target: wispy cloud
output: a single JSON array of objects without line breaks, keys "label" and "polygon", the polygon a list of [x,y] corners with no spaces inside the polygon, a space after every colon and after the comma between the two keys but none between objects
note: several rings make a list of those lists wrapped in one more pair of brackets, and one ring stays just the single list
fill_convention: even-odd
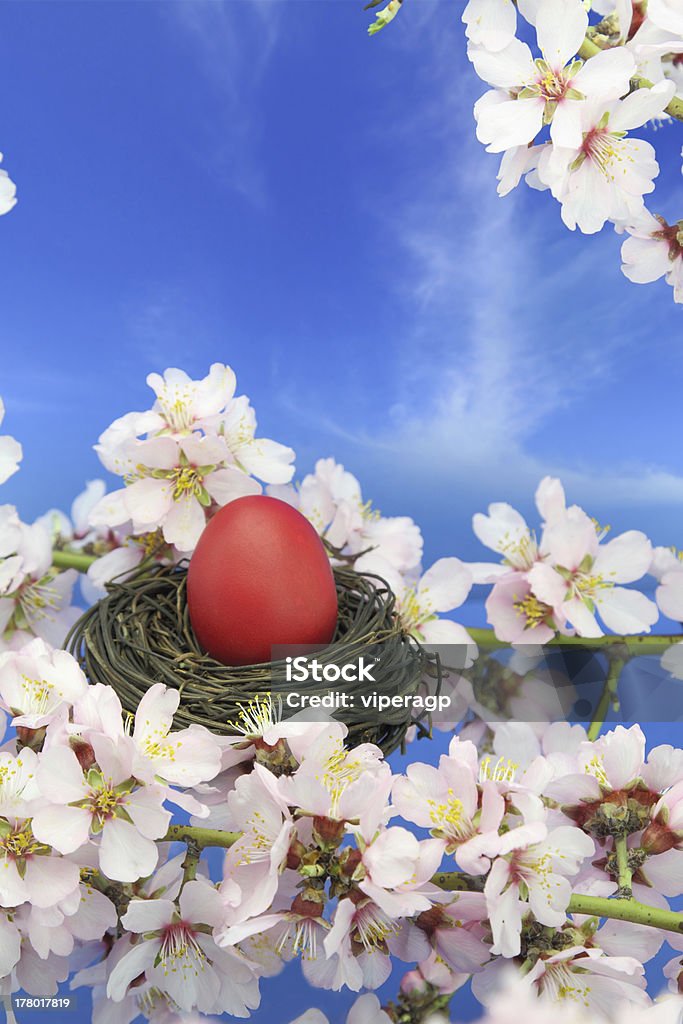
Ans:
[{"label": "wispy cloud", "polygon": [[[369,462],[395,457],[445,488],[459,484],[513,498],[531,493],[541,476],[549,472],[563,476],[576,500],[607,499],[616,504],[680,504],[683,500],[683,477],[660,465],[601,465],[599,447],[579,412],[592,402],[597,406],[607,398],[624,422],[624,450],[634,422],[629,408],[618,400],[620,356],[629,348],[654,345],[646,317],[639,316],[645,296],[630,288],[626,302],[612,297],[623,286],[618,267],[618,244],[611,233],[589,238],[574,236],[561,226],[558,205],[548,196],[521,190],[502,201],[495,192],[496,158],[486,154],[475,139],[471,105],[483,89],[466,63],[460,29],[439,19],[433,5],[418,6],[420,22],[411,32],[395,33],[396,48],[424,48],[423,74],[417,86],[428,98],[420,103],[403,103],[375,118],[398,144],[412,148],[411,174],[397,174],[383,192],[384,203],[372,211],[381,218],[387,244],[403,256],[390,262],[396,301],[405,312],[403,335],[398,342],[399,382],[385,433],[357,437]],[[574,438],[563,459],[550,456],[553,434],[559,442]]]},{"label": "wispy cloud", "polygon": [[264,166],[259,157],[261,123],[258,114],[259,93],[280,33],[282,5],[272,0],[249,0],[243,3],[232,0],[183,0],[166,5],[164,10],[171,26],[185,38],[192,47],[200,69],[214,85],[220,100],[220,114],[218,118],[205,112],[200,115],[214,166],[228,185],[256,205],[264,205],[267,194]]}]

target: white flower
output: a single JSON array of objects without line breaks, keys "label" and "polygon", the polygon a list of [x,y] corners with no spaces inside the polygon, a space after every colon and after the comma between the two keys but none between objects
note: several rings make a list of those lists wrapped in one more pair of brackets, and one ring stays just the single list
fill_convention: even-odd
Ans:
[{"label": "white flower", "polygon": [[[17,471],[23,454],[21,445],[11,436],[5,435],[0,437],[0,485],[8,479]],[[0,423],[1,425],[5,414],[5,408],[2,400],[0,397]],[[0,176],[0,214],[8,211],[2,209],[2,184],[3,180]],[[0,175],[5,174],[5,172],[0,171]]]},{"label": "white flower", "polygon": [[27,901],[40,908],[51,907],[77,890],[80,878],[78,865],[58,856],[53,856],[53,850],[35,835],[30,814],[40,799],[36,779],[37,756],[31,750],[25,750],[15,757],[9,754],[0,754],[0,906],[15,907]]},{"label": "white flower", "polygon": [[124,998],[130,984],[143,972],[150,983],[171,998],[181,1011],[189,1011],[196,1008],[202,1012],[225,1012],[234,1016],[245,1017],[259,1004],[258,983],[250,963],[235,950],[218,948],[210,935],[206,933],[206,926],[215,926],[221,921],[221,902],[215,889],[205,881],[194,880],[184,884],[177,903],[169,899],[131,900],[121,922],[127,930],[141,937],[119,960],[109,976],[107,991],[108,997],[118,1003]]},{"label": "white flower", "polygon": [[391,771],[384,761],[381,749],[374,744],[363,743],[350,750],[344,748],[345,728],[338,722],[326,726],[309,746],[297,771],[291,776],[281,776],[277,789],[288,804],[301,808],[310,814],[328,817],[335,820],[353,820],[371,812],[378,799],[383,808],[391,783]]},{"label": "white flower", "polygon": [[180,693],[175,689],[166,687],[158,682],[146,691],[136,710],[132,738],[137,753],[132,763],[135,777],[151,784],[156,778],[170,784],[192,787],[212,779],[218,774],[221,766],[221,749],[210,732],[202,726],[194,725],[182,730],[171,731],[174,715],[180,705]]},{"label": "white flower", "polygon": [[344,556],[359,556],[369,551],[387,561],[399,572],[412,571],[419,565],[422,553],[423,540],[419,529],[410,517],[383,517],[369,503],[363,501],[359,481],[340,464],[331,458],[317,460],[314,474],[308,474],[298,487],[268,487],[268,493],[297,507],[310,521],[318,533]]},{"label": "white flower", "polygon": [[19,651],[0,654],[0,703],[14,716],[13,725],[34,729],[47,725],[60,709],[71,704],[85,693],[88,683],[75,659],[65,651],[50,649],[43,640],[36,638]]},{"label": "white flower", "polygon": [[45,527],[55,542],[68,542],[69,546],[78,549],[95,542],[100,538],[102,531],[92,530],[89,520],[90,512],[103,497],[106,491],[106,484],[101,478],[86,482],[86,487],[73,501],[69,516],[59,509],[51,508],[35,521]]},{"label": "white flower", "polygon": [[[131,521],[133,534],[153,534],[160,529],[165,541],[183,553],[192,552],[213,509],[243,495],[260,493],[262,487],[253,477],[275,484],[288,483],[293,473],[294,451],[274,441],[255,437],[256,417],[246,396],[234,398],[235,378],[231,368],[216,363],[204,380],[193,381],[180,369],[168,369],[163,376],[152,374],[147,379],[158,397],[153,409],[143,413],[131,412],[113,422],[101,436],[96,449],[105,467],[125,479],[126,487],[103,497],[91,512],[90,523],[97,527],[121,527]],[[134,552],[127,552],[124,569],[134,567]]]},{"label": "white flower", "polygon": [[[11,539],[16,545],[14,553],[0,560],[0,639],[7,641],[15,634],[25,634],[27,641],[32,635],[40,637],[53,646],[60,647],[68,631],[80,614],[78,609],[70,607],[72,593],[78,574],[74,569],[62,572],[52,569],[52,543],[48,532],[40,523],[29,526],[14,520],[6,505],[0,512],[0,522],[9,520]],[[0,539],[0,556],[3,552],[3,541]]]},{"label": "white flower", "polygon": [[468,567],[457,558],[443,558],[436,561],[415,583],[403,577],[381,556],[371,553],[359,558],[355,564],[356,570],[361,573],[375,574],[387,582],[395,596],[398,616],[405,631],[428,644],[456,644],[465,647],[468,659],[476,654],[476,647],[463,626],[450,620],[439,618],[439,614],[453,610],[464,604],[472,585],[472,576]]},{"label": "white flower", "polygon": [[662,114],[676,89],[672,82],[659,82],[651,89],[641,89],[623,99],[612,103],[602,100],[590,100],[579,105],[581,141],[578,145],[566,147],[554,146],[541,154],[538,167],[539,179],[562,204],[562,220],[573,231],[577,226],[584,233],[598,232],[608,219],[622,225],[633,221],[643,210],[643,195],[653,191],[653,179],[660,173],[653,147],[643,140],[628,138],[627,132]]},{"label": "white flower", "polygon": [[157,864],[158,850],[156,843],[166,832],[171,815],[162,806],[163,792],[154,785],[140,787],[132,776],[132,753],[127,744],[117,745],[107,737],[94,735],[91,740],[97,763],[84,774],[76,756],[68,747],[56,746],[42,754],[38,769],[39,788],[49,805],[37,809],[33,819],[33,831],[37,838],[65,854],[75,852],[92,836],[99,837],[99,862],[101,870],[107,877],[117,881],[134,882],[151,874]]},{"label": "white flower", "polygon": [[[502,556],[503,566],[485,563],[470,563],[469,567],[475,583],[492,583],[511,570],[526,572],[542,557],[535,535],[519,512],[507,503],[498,502],[488,505],[488,515],[476,512],[472,521],[473,531],[482,544]],[[536,506],[545,526],[552,526],[566,517],[567,511],[564,489],[559,479],[547,476],[542,479],[535,494]],[[576,513],[577,506],[571,506],[572,515]]]},{"label": "white flower", "polygon": [[196,430],[204,428],[207,421],[221,413],[234,397],[236,385],[236,376],[231,368],[220,363],[213,363],[206,377],[198,381],[192,380],[184,371],[174,368],[166,369],[162,375],[153,372],[147,376],[146,382],[154,391],[158,398],[152,410],[159,415],[159,422],[156,428],[148,424],[147,429],[155,433],[168,433],[179,437],[186,436]]},{"label": "white flower", "polygon": [[104,497],[91,513],[91,524],[117,526],[131,519],[135,533],[149,533],[160,528],[166,541],[184,552],[193,551],[206,524],[206,510],[213,501],[221,506],[238,497],[259,493],[261,489],[258,483],[242,471],[228,464],[230,455],[224,440],[220,437],[191,435],[180,440],[167,436],[135,442],[136,467],[129,477],[129,485]]},{"label": "white flower", "polygon": [[[0,169],[0,215],[7,214],[16,204],[16,186],[4,169]],[[2,160],[2,154],[0,154],[0,163]]]},{"label": "white flower", "polygon": [[223,869],[223,882],[220,888],[226,905],[225,923],[232,924],[263,913],[270,907],[277,892],[280,872],[284,869],[290,842],[296,831],[285,799],[279,794],[275,776],[257,763],[251,773],[238,779],[227,800],[232,826],[242,834],[226,853]]},{"label": "white flower", "polygon": [[545,825],[539,821],[515,829],[500,838],[498,854],[485,883],[484,891],[494,940],[492,951],[508,958],[516,956],[520,953],[520,936],[524,906],[521,900],[520,886],[524,885],[530,907],[537,921],[551,927],[558,927],[564,923],[571,894],[571,886],[566,876],[576,874],[584,859],[592,855],[595,848],[593,840],[579,829],[571,826],[560,826],[548,834]]},{"label": "white flower", "polygon": [[540,958],[527,976],[541,994],[555,1000],[603,1014],[619,1022],[623,1020],[624,1003],[628,1001],[643,1007],[648,1006],[650,1002],[644,990],[645,984],[643,965],[632,957],[607,957],[601,949],[575,946],[547,957]]},{"label": "white flower", "polygon": [[504,94],[500,102],[492,102],[485,97],[476,104],[477,136],[490,152],[499,152],[533,142],[545,124],[550,124],[550,136],[555,146],[576,147],[581,143],[581,109],[587,98],[598,97],[604,102],[617,99],[628,91],[630,77],[635,72],[635,63],[630,53],[622,49],[604,51],[584,63],[577,61],[570,63],[584,39],[588,23],[588,16],[580,0],[544,0],[536,19],[536,30],[542,58],[535,61],[529,46],[515,38],[505,49],[494,53],[470,47],[469,55],[479,76]]},{"label": "white flower", "polygon": [[529,571],[527,578],[536,598],[554,610],[555,618],[561,629],[568,620],[580,636],[595,637],[603,635],[594,613],[598,610],[606,626],[617,633],[628,634],[648,632],[659,616],[656,605],[641,593],[617,585],[637,581],[648,571],[652,557],[652,547],[647,537],[639,531],[628,531],[601,545],[593,522],[585,515],[565,519],[544,532],[544,548],[548,556],[548,562],[539,562]]},{"label": "white flower", "polygon": [[648,0],[647,9],[647,18],[660,28],[677,36],[683,36],[683,8],[679,0]]},{"label": "white flower", "polygon": [[503,49],[513,40],[516,30],[516,10],[512,0],[469,0],[462,15],[462,20],[466,26],[466,36],[473,45],[492,52],[497,52]]},{"label": "white flower", "polygon": [[[382,1010],[378,997],[371,993],[366,993],[358,997],[348,1014],[345,1024],[391,1024],[391,1018]],[[318,1009],[310,1009],[290,1023],[293,1024],[329,1024],[328,1018]]]},{"label": "white flower", "polygon": [[663,219],[654,216],[644,209],[640,217],[626,229],[630,237],[622,245],[621,254],[623,263],[622,271],[629,280],[636,283],[648,283],[664,277],[674,290],[674,300],[679,303],[683,303],[683,221],[670,226]]}]

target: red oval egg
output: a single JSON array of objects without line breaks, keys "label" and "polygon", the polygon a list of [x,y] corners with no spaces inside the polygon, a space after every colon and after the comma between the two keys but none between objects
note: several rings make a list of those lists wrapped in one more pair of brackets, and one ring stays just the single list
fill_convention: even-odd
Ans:
[{"label": "red oval egg", "polygon": [[332,640],[336,627],[338,608],[335,582],[327,553],[315,529],[299,511],[279,499],[259,495],[238,498],[219,510],[205,528],[190,562],[187,584],[188,609],[192,626],[199,644],[217,660],[230,665],[256,664],[270,661],[272,645],[326,645]]}]

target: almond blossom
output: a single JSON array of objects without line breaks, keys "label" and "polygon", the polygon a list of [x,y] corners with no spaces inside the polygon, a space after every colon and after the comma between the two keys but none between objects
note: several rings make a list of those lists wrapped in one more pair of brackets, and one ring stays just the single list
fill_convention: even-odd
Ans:
[{"label": "almond blossom", "polygon": [[517,25],[516,11],[512,0],[468,0],[462,15],[462,20],[466,26],[466,34],[472,45],[494,53],[503,50],[514,38]]},{"label": "almond blossom", "polygon": [[[391,1018],[381,1008],[378,998],[373,993],[367,993],[358,997],[346,1018],[345,1024],[391,1024]],[[320,1011],[316,1009],[310,1009],[289,1024],[330,1024],[327,1017]]]},{"label": "almond blossom", "polygon": [[[604,1014],[608,1019],[614,1016],[615,1006],[621,1010],[624,1003],[630,1002],[638,1006],[648,1006],[650,1001],[645,991],[644,969],[638,961],[631,957],[606,957],[600,949],[576,946],[547,957],[541,957],[530,972],[529,979],[541,993],[559,1001],[567,1001],[579,1007],[586,1007]],[[617,1012],[616,1019],[621,1021],[621,1013]]]},{"label": "almond blossom", "polygon": [[562,220],[573,231],[577,226],[583,233],[594,233],[600,230],[608,219],[624,226],[639,216],[644,208],[643,196],[654,190],[653,180],[659,173],[654,148],[644,140],[628,138],[627,132],[662,114],[675,92],[674,83],[663,81],[648,89],[639,90],[625,98],[610,102],[605,98],[591,99],[580,106],[580,130],[582,141],[545,150],[539,159],[538,178],[560,202]]},{"label": "almond blossom", "polygon": [[123,925],[130,932],[141,937],[120,959],[109,976],[107,991],[109,998],[117,1002],[123,999],[131,983],[143,973],[151,984],[168,995],[181,1010],[189,1011],[195,1008],[203,1012],[225,1012],[237,1017],[246,1017],[259,1003],[258,981],[251,964],[235,950],[218,948],[206,929],[220,921],[220,901],[214,888],[205,881],[195,880],[184,884],[177,903],[169,899],[132,900],[122,918]]},{"label": "almond blossom", "polygon": [[337,820],[356,820],[368,815],[373,817],[384,807],[391,784],[391,771],[384,761],[381,748],[369,743],[361,744],[350,750],[344,748],[345,728],[335,723],[326,727],[314,741],[304,755],[300,766],[292,776],[281,776],[278,786],[279,793],[288,804],[299,807],[310,814]]},{"label": "almond blossom", "polygon": [[396,599],[396,607],[399,618],[405,631],[428,644],[441,644],[460,645],[464,649],[466,660],[470,660],[476,653],[476,646],[463,626],[451,620],[440,618],[438,614],[451,611],[461,606],[469,594],[472,584],[472,576],[468,567],[457,558],[441,558],[416,580],[403,577],[381,556],[372,552],[357,559],[355,566],[356,571],[378,576],[389,585]]},{"label": "almond blossom", "polygon": [[525,907],[523,896],[528,897],[528,905],[537,920],[543,924],[556,927],[564,922],[572,890],[567,876],[576,875],[583,860],[594,852],[594,841],[579,829],[571,826],[561,826],[549,832],[545,824],[536,822],[515,829],[500,838],[497,857],[492,866],[484,887],[488,914],[492,929],[494,941],[491,950],[506,957],[513,957],[519,954],[522,917]]},{"label": "almond blossom", "polygon": [[235,923],[265,912],[271,905],[277,892],[280,872],[284,869],[291,840],[295,837],[295,827],[287,803],[279,793],[275,776],[257,763],[253,772],[237,780],[227,799],[231,824],[242,836],[227,850],[223,868],[223,881],[219,889],[224,901],[224,920],[229,923]]},{"label": "almond blossom", "polygon": [[60,646],[70,628],[80,615],[79,610],[71,606],[72,593],[78,574],[72,568],[61,573],[52,567],[52,546],[49,534],[41,524],[28,525],[19,522],[13,523],[11,514],[6,511],[0,520],[9,517],[11,523],[8,538],[14,550],[0,561],[0,650],[10,645],[19,646],[36,635],[52,646]]},{"label": "almond blossom", "polygon": [[167,436],[134,442],[129,458],[135,467],[127,474],[128,486],[105,496],[91,512],[90,520],[93,526],[118,526],[130,520],[135,533],[148,533],[160,528],[166,542],[185,552],[193,551],[206,524],[206,510],[213,502],[221,506],[236,498],[261,492],[260,485],[243,471],[229,464],[230,453],[224,440],[218,437],[190,435],[180,440]]},{"label": "almond blossom", "polygon": [[588,25],[588,15],[580,0],[545,0],[539,10],[535,25],[542,58],[535,61],[529,46],[515,38],[502,50],[495,53],[470,47],[469,55],[479,76],[497,88],[506,91],[510,98],[493,103],[484,98],[475,105],[478,138],[493,153],[532,143],[545,124],[550,124],[550,136],[555,146],[577,147],[581,140],[581,105],[596,94],[603,101],[616,100],[627,92],[629,80],[636,68],[632,56],[624,49],[604,51],[586,63],[571,61],[583,42]]},{"label": "almond blossom", "polygon": [[59,509],[51,508],[35,521],[46,528],[50,534],[54,545],[68,544],[70,548],[81,549],[99,540],[99,532],[92,529],[89,519],[90,512],[106,493],[106,483],[99,478],[87,482],[84,490],[78,494],[72,503],[69,516]]},{"label": "almond blossom", "polygon": [[418,841],[412,833],[400,826],[391,826],[381,831],[368,844],[362,843],[362,861],[364,875],[358,887],[368,896],[391,918],[407,917],[431,909],[433,902],[444,896],[430,880],[440,865],[443,854],[443,843],[434,839]]},{"label": "almond blossom", "polygon": [[603,545],[593,522],[584,513],[550,527],[544,532],[544,545],[548,561],[534,565],[526,577],[537,599],[554,610],[556,620],[561,627],[568,621],[581,636],[596,637],[603,634],[596,617],[597,610],[608,628],[623,634],[648,632],[659,616],[656,604],[636,590],[626,589],[618,584],[636,582],[649,570],[652,557],[652,547],[647,537],[640,531],[627,531]]},{"label": "almond blossom", "polygon": [[0,753],[0,906],[15,907],[27,901],[38,907],[49,907],[78,890],[79,870],[77,865],[55,855],[51,846],[38,840],[33,829],[32,815],[42,799],[37,781],[38,756],[28,748],[16,756],[8,752]]},{"label": "almond blossom", "polygon": [[663,278],[674,289],[674,302],[683,303],[683,221],[670,226],[664,219],[652,215],[644,208],[638,218],[626,228],[630,237],[622,244],[621,255],[623,263],[622,270],[628,279],[636,283],[648,283]]},{"label": "almond blossom", "polygon": [[474,764],[466,762],[465,758],[442,755],[438,769],[430,765],[415,763],[407,766],[406,776],[395,779],[392,793],[394,805],[403,818],[431,831],[432,835],[443,842],[443,852],[454,853],[460,866],[469,873],[478,874],[487,872],[499,846],[498,830],[504,813],[504,805],[494,786],[485,786],[481,791],[477,783],[477,753],[471,743],[453,740],[451,750],[461,746],[473,754]]},{"label": "almond blossom", "polygon": [[[6,482],[18,469],[23,456],[22,447],[13,437],[4,434],[0,439],[0,484]],[[2,188],[3,180],[9,179],[1,177],[7,173],[0,170],[0,213],[6,212],[12,206],[2,209]],[[0,426],[5,416],[5,407],[1,397],[0,400]]]},{"label": "almond blossom", "polygon": [[14,716],[13,726],[31,729],[38,729],[47,725],[60,710],[76,701],[83,695],[88,683],[76,660],[65,651],[51,649],[43,640],[36,638],[18,651],[0,654],[0,705]]},{"label": "almond blossom", "polygon": [[412,572],[419,565],[423,546],[423,540],[419,529],[410,517],[385,517],[363,500],[359,480],[334,459],[329,458],[316,461],[314,473],[307,475],[297,487],[268,487],[268,493],[292,504],[307,517],[317,531],[339,554],[341,560],[352,561],[369,551],[387,561],[400,573]]},{"label": "almond blossom", "polygon": [[133,882],[152,873],[158,861],[158,850],[155,842],[165,834],[171,815],[163,807],[163,792],[155,785],[139,786],[132,774],[132,754],[127,746],[117,745],[106,736],[93,736],[91,740],[97,762],[84,773],[75,753],[66,747],[55,746],[42,754],[37,773],[41,793],[48,805],[39,807],[34,815],[32,825],[35,837],[66,855],[76,851],[92,837],[97,837],[100,869],[108,878],[124,882]]},{"label": "almond blossom", "polygon": [[105,467],[125,479],[126,487],[104,496],[90,513],[90,523],[96,527],[119,527],[131,521],[133,534],[153,534],[159,529],[165,541],[183,553],[192,552],[212,510],[238,497],[262,491],[256,478],[281,485],[292,479],[294,454],[290,448],[270,440],[255,438],[256,418],[246,396],[234,398],[235,378],[231,368],[216,363],[202,381],[193,381],[182,371],[171,368],[162,376],[152,373],[147,380],[158,397],[152,409],[142,413],[132,412],[114,421],[101,436],[96,449]]}]

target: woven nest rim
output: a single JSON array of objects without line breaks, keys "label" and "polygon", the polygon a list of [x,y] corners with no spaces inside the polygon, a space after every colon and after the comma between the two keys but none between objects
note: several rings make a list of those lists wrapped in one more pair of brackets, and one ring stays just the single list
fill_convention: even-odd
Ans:
[{"label": "woven nest rim", "polygon": [[[244,730],[237,724],[244,707],[269,695],[276,702],[295,687],[285,679],[285,660],[246,666],[226,666],[201,650],[192,630],[186,599],[186,565],[147,568],[129,579],[107,584],[107,595],[88,609],[71,630],[66,646],[76,656],[91,682],[112,685],[127,713],[134,714],[141,698],[153,683],[161,682],[180,691],[180,704],[173,721],[176,729],[199,723],[218,735],[237,735]],[[380,658],[381,674],[375,689],[395,695],[415,695],[425,676],[431,676],[429,692],[439,692],[441,675],[438,658],[427,653],[415,638],[403,631],[396,610],[396,599],[388,584],[379,576],[358,573],[347,567],[333,568],[339,603],[338,627],[332,643],[314,654],[319,664],[357,664],[361,655]],[[376,742],[386,754],[403,743],[409,726],[416,725],[420,733],[429,733],[429,716],[424,712],[415,716],[408,705],[387,710],[372,720],[364,708],[338,709],[334,717],[347,723],[350,743]],[[322,695],[333,689],[354,696],[367,692],[367,683],[328,684],[311,680],[296,686],[297,692]]]}]

